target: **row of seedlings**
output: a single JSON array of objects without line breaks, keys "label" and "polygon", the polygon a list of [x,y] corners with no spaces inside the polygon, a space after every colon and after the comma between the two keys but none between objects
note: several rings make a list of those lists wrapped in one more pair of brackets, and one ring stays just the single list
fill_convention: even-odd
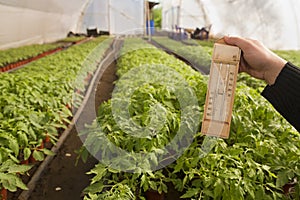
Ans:
[{"label": "row of seedlings", "polygon": [[172,51],[185,59],[190,63],[198,68],[205,74],[209,74],[211,59],[211,57],[208,51],[208,48],[205,48],[199,45],[187,45],[182,43],[178,41],[176,41],[166,37],[154,37],[151,39],[160,45]]},{"label": "row of seedlings", "polygon": [[84,37],[69,37],[62,40],[60,40],[54,43],[42,44],[36,44],[24,46],[16,48],[12,48],[3,50],[0,51],[0,72],[5,72],[7,71],[28,63],[48,55],[64,49],[64,48],[68,47],[73,44],[76,44],[87,39]]},{"label": "row of seedlings", "polygon": [[127,39],[124,43],[121,56],[118,60],[118,66],[116,88],[112,95],[112,99],[100,106],[97,119],[82,132],[86,139],[84,148],[101,161],[89,173],[94,175],[89,186],[85,190],[85,200],[98,199],[152,199],[151,195],[160,195],[160,199],[275,199],[294,198],[300,195],[300,189],[298,181],[289,197],[284,194],[283,185],[300,178],[300,136],[270,105],[257,91],[242,82],[238,82],[234,107],[230,136],[227,140],[204,136],[200,131],[207,84],[207,77],[196,72],[184,63],[138,39]]},{"label": "row of seedlings", "polygon": [[[109,46],[112,40],[105,37],[101,37],[73,47],[59,53],[48,56],[31,63],[25,67],[11,73],[0,73],[0,178],[0,187],[5,195],[8,190],[15,193],[18,189],[27,190],[26,184],[22,182],[21,175],[27,173],[37,161],[43,161],[46,155],[54,155],[48,148],[43,148],[44,144],[50,142],[55,145],[61,132],[66,129],[73,115],[71,107],[76,108],[80,105],[80,100],[83,94],[74,92],[78,87],[82,92],[88,83],[85,79],[88,75],[94,72]],[[73,101],[75,95],[78,97],[76,102]]]}]

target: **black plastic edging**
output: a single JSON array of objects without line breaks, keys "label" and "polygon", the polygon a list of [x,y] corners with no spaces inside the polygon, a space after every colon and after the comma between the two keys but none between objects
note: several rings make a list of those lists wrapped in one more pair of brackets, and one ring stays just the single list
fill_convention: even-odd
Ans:
[{"label": "black plastic edging", "polygon": [[[108,63],[112,62],[115,58],[116,53],[119,49],[118,50],[118,45],[120,45],[122,41],[115,38],[105,54],[106,55],[102,60],[98,66],[97,70],[95,72],[93,77],[87,90],[83,101],[81,105],[77,111],[68,127],[62,134],[59,139],[57,143],[52,147],[51,151],[55,153],[56,154],[59,150],[74,127],[76,123],[84,109],[92,93],[95,89],[103,73],[103,67],[108,67],[107,63]],[[54,156],[46,156],[46,158],[42,162],[30,180],[27,185],[28,189],[29,190],[24,191],[19,195],[18,200],[28,200],[31,194],[34,190],[39,180],[51,162],[54,158]]]}]

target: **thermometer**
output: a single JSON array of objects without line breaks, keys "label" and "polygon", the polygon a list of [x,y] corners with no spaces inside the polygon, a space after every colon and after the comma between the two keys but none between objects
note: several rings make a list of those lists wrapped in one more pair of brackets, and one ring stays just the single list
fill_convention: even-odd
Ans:
[{"label": "thermometer", "polygon": [[208,87],[206,96],[206,100],[204,109],[204,113],[201,132],[206,135],[219,137],[227,139],[229,136],[230,127],[232,111],[234,100],[234,94],[236,86],[237,77],[239,66],[240,59],[241,55],[241,51],[238,47],[227,45],[221,40],[214,44],[211,66],[210,71]]}]

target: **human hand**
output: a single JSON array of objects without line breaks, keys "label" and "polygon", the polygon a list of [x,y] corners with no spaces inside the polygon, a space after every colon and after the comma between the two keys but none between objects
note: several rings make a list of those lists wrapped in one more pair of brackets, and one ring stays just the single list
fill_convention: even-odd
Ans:
[{"label": "human hand", "polygon": [[260,79],[265,80],[269,85],[273,85],[275,82],[277,77],[287,62],[287,61],[277,55],[264,46],[262,43],[256,40],[248,39],[237,37],[229,37],[225,36],[224,39],[227,44],[237,46],[242,50],[242,57],[239,70],[241,72],[245,72],[254,77]]}]

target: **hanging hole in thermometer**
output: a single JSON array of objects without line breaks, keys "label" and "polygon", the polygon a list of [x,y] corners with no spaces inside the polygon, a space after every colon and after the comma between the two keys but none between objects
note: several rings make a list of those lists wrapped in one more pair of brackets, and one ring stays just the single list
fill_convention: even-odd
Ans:
[{"label": "hanging hole in thermometer", "polygon": [[206,135],[227,138],[229,137],[231,118],[234,99],[234,93],[236,85],[236,82],[241,53],[241,50],[237,47],[224,44],[216,43],[214,47],[209,79],[208,88],[206,96],[206,99],[202,124],[202,128],[201,132]]}]

